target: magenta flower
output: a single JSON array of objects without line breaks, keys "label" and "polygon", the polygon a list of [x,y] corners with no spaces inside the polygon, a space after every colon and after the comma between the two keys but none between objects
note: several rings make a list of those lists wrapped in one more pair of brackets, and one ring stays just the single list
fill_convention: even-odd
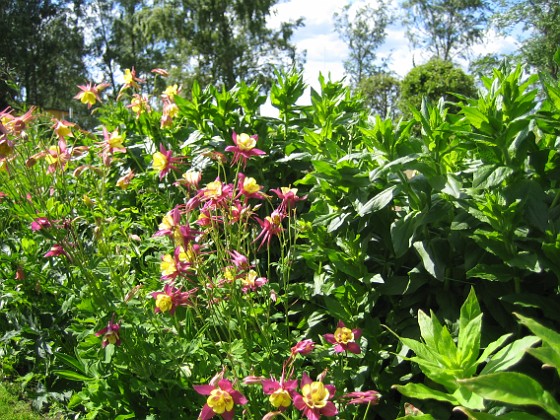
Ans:
[{"label": "magenta flower", "polygon": [[330,399],[332,399],[336,390],[333,385],[326,385],[321,381],[312,381],[306,373],[304,373],[301,382],[301,394],[295,394],[293,402],[295,407],[302,412],[303,416],[310,420],[319,420],[322,415],[329,417],[330,416],[334,416],[339,413],[334,404]]},{"label": "magenta flower", "polygon": [[262,379],[262,385],[264,394],[269,395],[269,401],[272,406],[282,411],[291,405],[293,399],[296,394],[297,380],[285,380],[283,378],[279,381],[272,379]]},{"label": "magenta flower", "polygon": [[52,226],[52,224],[48,218],[43,217],[39,217],[34,220],[31,224],[31,230],[35,232],[40,230],[44,228],[48,228]]},{"label": "magenta flower", "polygon": [[110,86],[109,84],[105,83],[94,85],[91,82],[86,85],[78,85],[80,92],[73,98],[80,100],[82,103],[87,104],[89,110],[97,101],[101,102],[101,97],[100,99],[99,93],[106,88]]},{"label": "magenta flower", "polygon": [[279,236],[283,229],[282,225],[282,221],[286,215],[278,209],[272,212],[270,216],[266,216],[264,220],[257,218],[257,220],[260,225],[262,230],[254,241],[255,242],[261,239],[261,243],[259,245],[259,249],[266,243],[268,247],[273,236]]},{"label": "magenta flower", "polygon": [[229,252],[232,258],[232,262],[238,270],[243,271],[245,271],[251,268],[252,266],[250,263],[248,258],[244,255],[235,250]]},{"label": "magenta flower", "polygon": [[279,207],[282,211],[289,210],[293,208],[298,201],[306,200],[307,195],[298,198],[297,194],[298,189],[285,187],[281,187],[280,189],[271,189],[270,191],[274,192],[282,201]]},{"label": "magenta flower", "polygon": [[44,256],[45,258],[59,256],[63,255],[67,257],[67,258],[71,258],[68,254],[60,244],[54,244],[50,249]]},{"label": "magenta flower", "polygon": [[155,313],[163,312],[161,313],[169,312],[172,316],[178,306],[186,306],[191,304],[191,297],[198,291],[198,287],[182,293],[180,288],[176,288],[171,284],[166,284],[163,291],[159,292],[154,292],[150,294],[156,301]]},{"label": "magenta flower", "polygon": [[164,178],[171,170],[176,170],[177,168],[175,165],[181,162],[185,157],[172,157],[172,150],[167,150],[162,143],[160,145],[160,150],[152,155],[153,159],[153,168],[159,172],[159,176],[160,180]]},{"label": "magenta flower", "polygon": [[103,335],[102,347],[105,348],[109,344],[113,344],[117,346],[121,345],[121,341],[119,333],[120,327],[119,323],[115,323],[112,319],[106,327],[96,332],[95,335],[98,337]]},{"label": "magenta flower", "polygon": [[341,321],[339,321],[336,329],[334,334],[326,334],[323,336],[328,343],[334,344],[334,351],[337,353],[348,351],[355,354],[359,354],[361,350],[356,340],[360,338],[361,334],[361,330],[357,329],[351,330],[345,326],[345,324]]},{"label": "magenta flower", "polygon": [[314,350],[315,343],[310,339],[304,339],[306,340],[299,341],[296,345],[291,348],[291,354],[293,355],[297,354],[306,355],[310,353]]},{"label": "magenta flower", "polygon": [[221,379],[217,382],[217,386],[209,384],[210,385],[192,385],[197,393],[208,396],[207,400],[200,413],[198,419],[201,420],[206,420],[210,419],[216,415],[220,415],[225,420],[232,420],[234,415],[234,404],[244,405],[248,402],[247,398],[238,391],[234,389],[231,382],[225,379]]},{"label": "magenta flower", "polygon": [[379,392],[373,390],[361,391],[351,392],[346,394],[341,397],[350,399],[346,404],[371,404],[375,405],[378,403],[380,396],[381,396]]},{"label": "magenta flower", "polygon": [[261,191],[262,187],[261,185],[257,184],[255,178],[245,176],[243,173],[238,173],[238,186],[239,192],[238,197],[242,195],[244,196],[245,202],[251,198],[263,199],[265,197]]},{"label": "magenta flower", "polygon": [[236,132],[232,132],[232,139],[235,145],[236,146],[226,146],[225,151],[229,152],[233,152],[234,155],[232,161],[232,165],[236,164],[239,160],[243,162],[243,167],[245,167],[247,160],[252,156],[265,155],[265,152],[255,147],[259,136],[255,135],[250,136],[244,132],[237,136]]},{"label": "magenta flower", "polygon": [[257,272],[251,269],[241,280],[243,285],[242,288],[243,293],[247,293],[249,291],[255,291],[262,286],[268,282],[268,279],[264,277],[258,277]]}]

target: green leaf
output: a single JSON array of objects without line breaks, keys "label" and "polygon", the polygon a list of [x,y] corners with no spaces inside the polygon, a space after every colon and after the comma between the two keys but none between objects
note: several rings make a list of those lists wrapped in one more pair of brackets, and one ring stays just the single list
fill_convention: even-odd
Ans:
[{"label": "green leaf", "polygon": [[476,363],[477,365],[485,361],[492,354],[499,348],[509,339],[512,334],[508,333],[503,335],[496,340],[489,344],[485,349],[482,354],[478,359]]},{"label": "green leaf", "polygon": [[68,370],[55,370],[52,372],[56,375],[69,380],[81,382],[90,381],[94,379],[76,372]]},{"label": "green leaf", "polygon": [[459,405],[459,401],[452,395],[430,388],[423,384],[409,383],[405,385],[393,385],[392,388],[395,389],[405,396],[412,398],[421,399],[432,399],[436,400],[450,403],[454,405]]},{"label": "green leaf", "polygon": [[524,374],[512,372],[500,372],[457,381],[462,385],[476,393],[484,396],[485,399],[493,400],[515,405],[532,405],[539,406],[555,418],[560,418],[560,405],[556,402],[551,394],[542,388],[541,384],[530,377]]},{"label": "green leaf", "polygon": [[[459,358],[465,369],[475,369],[480,350],[480,343],[482,324],[482,315],[474,289],[471,287],[469,294],[462,306],[460,312],[459,326],[458,343]],[[474,371],[467,373],[467,376],[474,374]]]},{"label": "green leaf", "polygon": [[502,349],[491,358],[481,372],[481,374],[488,374],[505,370],[519,362],[529,348],[541,340],[537,337],[533,336],[528,336],[517,340],[509,344]]},{"label": "green leaf", "polygon": [[55,358],[61,361],[69,367],[73,368],[79,372],[83,374],[87,374],[87,370],[84,364],[79,360],[75,358],[60,352],[55,352],[54,354]]},{"label": "green leaf", "polygon": [[405,216],[404,218],[396,220],[391,226],[391,238],[395,254],[397,258],[403,256],[410,248],[412,244],[412,239],[415,232],[423,217],[421,213],[417,211],[412,211]]},{"label": "green leaf", "polygon": [[393,185],[379,193],[362,205],[357,208],[358,215],[362,217],[367,214],[378,211],[382,209],[388,205],[392,200],[400,191],[400,185]]},{"label": "green leaf", "polygon": [[543,342],[547,344],[553,348],[560,348],[560,334],[546,327],[530,318],[525,317],[519,314],[515,313],[514,315],[519,319],[521,324],[525,325],[531,332],[541,338]]},{"label": "green leaf", "polygon": [[492,420],[496,419],[505,420],[542,420],[541,417],[534,416],[528,413],[520,412],[510,412],[496,416],[491,414],[480,412],[476,412],[464,407],[455,407],[452,411],[464,413],[468,418],[468,420]]},{"label": "green leaf", "polygon": [[442,281],[444,280],[445,266],[441,260],[437,258],[433,251],[425,242],[421,241],[416,241],[413,245],[415,249],[421,258],[424,267],[428,273],[438,280]]},{"label": "green leaf", "polygon": [[544,365],[554,367],[557,371],[560,376],[560,355],[556,349],[546,346],[537,348],[531,348],[527,350],[527,352],[541,361]]}]

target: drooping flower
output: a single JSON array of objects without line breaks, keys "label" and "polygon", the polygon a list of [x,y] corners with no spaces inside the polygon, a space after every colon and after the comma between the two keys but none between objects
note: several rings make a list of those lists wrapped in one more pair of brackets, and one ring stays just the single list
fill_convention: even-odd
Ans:
[{"label": "drooping flower", "polygon": [[240,161],[243,163],[244,168],[248,159],[253,156],[265,155],[266,153],[261,150],[256,148],[256,143],[258,139],[258,135],[254,135],[250,136],[246,133],[242,133],[238,135],[235,131],[232,134],[232,139],[235,145],[236,146],[226,146],[225,151],[229,152],[233,152],[234,155],[231,163],[233,165]]},{"label": "drooping flower", "polygon": [[381,395],[380,393],[374,390],[370,390],[366,391],[358,391],[347,393],[341,397],[349,400],[346,404],[370,404],[374,405],[378,404],[379,399]]},{"label": "drooping flower", "polygon": [[13,152],[14,151],[15,143],[11,140],[9,139],[7,135],[2,135],[0,138],[0,159],[6,158],[10,156]]},{"label": "drooping flower", "polygon": [[306,373],[304,373],[301,382],[301,394],[295,394],[293,402],[295,407],[302,412],[303,416],[310,420],[319,420],[322,415],[329,417],[330,416],[335,416],[338,412],[334,404],[330,399],[332,399],[335,393],[335,387],[332,385],[326,385],[321,381],[312,381]]},{"label": "drooping flower", "polygon": [[336,329],[334,334],[326,334],[323,336],[328,343],[334,344],[334,351],[337,353],[348,351],[355,354],[359,354],[361,350],[358,343],[355,341],[360,338],[361,334],[361,330],[357,329],[351,330],[345,326],[345,324],[341,321],[339,321]]},{"label": "drooping flower", "polygon": [[168,71],[164,70],[166,69],[159,68],[155,68],[151,70],[152,73],[157,74],[163,77],[168,77],[169,75]]},{"label": "drooping flower", "polygon": [[293,355],[297,354],[306,355],[310,353],[314,350],[315,344],[312,339],[307,339],[300,341],[294,345],[291,349],[291,354]]},{"label": "drooping flower", "polygon": [[102,159],[105,166],[110,166],[111,162],[111,156],[116,152],[126,153],[127,149],[123,145],[125,137],[125,133],[119,133],[118,127],[110,134],[106,128],[107,127],[103,127],[103,131],[104,141],[100,143],[102,150]]},{"label": "drooping flower", "polygon": [[73,137],[73,134],[71,128],[75,126],[75,124],[67,121],[65,120],[59,120],[55,118],[52,119],[54,125],[51,127],[55,133],[59,138],[63,140],[67,137]]},{"label": "drooping flower", "polygon": [[122,189],[124,189],[128,186],[135,175],[134,171],[129,168],[128,172],[117,180],[116,185],[118,187]]},{"label": "drooping flower", "polygon": [[266,243],[268,247],[273,236],[279,236],[283,229],[282,225],[282,221],[285,217],[285,214],[281,211],[277,209],[272,212],[270,216],[266,216],[264,220],[257,218],[257,220],[262,230],[254,241],[256,242],[260,239],[259,249]]},{"label": "drooping flower", "polygon": [[27,112],[20,116],[15,116],[12,114],[13,110],[10,106],[6,108],[0,112],[0,121],[3,127],[4,127],[2,131],[3,135],[10,134],[15,135],[19,135],[24,131],[26,127],[28,122],[32,120],[34,117],[33,113],[37,107],[31,106]]},{"label": "drooping flower", "polygon": [[43,217],[39,217],[34,220],[31,224],[31,230],[35,232],[40,230],[44,228],[48,228],[52,226],[52,225],[51,221],[47,218]]},{"label": "drooping flower", "polygon": [[191,304],[191,297],[198,291],[198,287],[182,293],[180,288],[176,288],[171,284],[165,284],[163,291],[150,293],[152,294],[149,295],[155,299],[155,313],[163,312],[162,313],[168,312],[172,316],[178,306],[187,306]]},{"label": "drooping flower", "polygon": [[124,84],[121,89],[121,93],[124,89],[131,87],[137,89],[139,88],[139,84],[137,83],[143,83],[144,81],[145,80],[139,78],[136,76],[136,72],[134,67],[130,68],[132,69],[125,69],[124,72],[123,76]]},{"label": "drooping flower", "polygon": [[46,258],[53,257],[64,255],[68,258],[70,258],[69,254],[64,250],[63,246],[59,244],[56,244],[52,246],[48,252],[44,254],[45,259]]},{"label": "drooping flower", "polygon": [[208,396],[207,400],[200,413],[198,419],[201,420],[206,420],[210,419],[216,415],[220,415],[225,420],[229,420],[233,419],[234,413],[234,404],[245,405],[248,401],[246,397],[238,391],[234,389],[232,383],[228,380],[224,379],[220,379],[216,385],[211,384],[207,385],[192,385],[197,393]]},{"label": "drooping flower", "polygon": [[151,107],[147,97],[139,94],[135,94],[132,96],[131,103],[126,107],[131,109],[135,113],[137,118],[144,112],[151,112]]},{"label": "drooping flower", "polygon": [[78,87],[81,91],[73,98],[80,100],[82,103],[87,104],[89,110],[97,101],[101,102],[100,92],[111,85],[104,83],[94,85],[90,82],[86,85],[78,85]]},{"label": "drooping flower", "polygon": [[296,394],[297,380],[286,380],[282,377],[281,380],[277,381],[273,379],[262,379],[262,385],[264,394],[269,395],[269,401],[272,406],[282,411],[291,405],[293,399]]},{"label": "drooping flower", "polygon": [[307,196],[299,197],[297,195],[297,188],[282,187],[279,189],[271,189],[270,191],[274,192],[282,201],[279,208],[284,211],[292,209],[298,201],[306,200]]},{"label": "drooping flower", "polygon": [[104,349],[108,344],[112,344],[117,346],[121,346],[120,332],[119,334],[120,328],[120,324],[115,322],[111,319],[106,327],[96,332],[95,335],[98,337],[103,335],[102,346]]},{"label": "drooping flower", "polygon": [[193,189],[197,189],[200,182],[202,178],[202,174],[199,170],[189,169],[183,175],[175,184],[176,185],[186,186]]},{"label": "drooping flower", "polygon": [[257,272],[253,270],[249,270],[249,272],[241,279],[242,283],[242,289],[243,293],[247,293],[249,291],[254,291],[261,287],[269,281],[264,277],[258,277]]}]

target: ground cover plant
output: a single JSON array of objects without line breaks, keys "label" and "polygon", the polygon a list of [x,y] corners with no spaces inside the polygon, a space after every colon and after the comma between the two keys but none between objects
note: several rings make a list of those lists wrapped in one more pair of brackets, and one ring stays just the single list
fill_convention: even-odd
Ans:
[{"label": "ground cover plant", "polygon": [[194,85],[188,93],[173,85],[157,92],[146,87],[165,85],[166,71],[158,68],[143,76],[128,68],[119,91],[112,97],[102,82],[81,84],[75,98],[98,120],[95,124],[54,120],[37,110],[3,110],[0,143],[1,284],[0,305],[2,376],[21,385],[37,408],[81,418],[345,418],[556,418],[560,414],[558,388],[560,319],[558,313],[560,178],[559,163],[560,85],[547,75],[526,75],[521,68],[501,68],[482,80],[480,92],[473,98],[458,96],[454,103],[424,101],[420,109],[410,108],[411,119],[396,121],[368,115],[360,99],[341,83],[320,78],[320,90],[311,90],[310,105],[298,105],[306,87],[298,72],[279,72],[268,96],[279,116],[262,117],[257,110],[267,99],[258,86],[240,83],[230,90]]}]

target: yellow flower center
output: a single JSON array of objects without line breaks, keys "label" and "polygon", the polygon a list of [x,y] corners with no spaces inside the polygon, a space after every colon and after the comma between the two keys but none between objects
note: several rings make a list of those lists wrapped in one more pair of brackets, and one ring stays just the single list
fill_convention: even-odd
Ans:
[{"label": "yellow flower center", "polygon": [[132,84],[134,83],[134,79],[130,69],[125,69],[124,76],[123,76],[125,84]]},{"label": "yellow flower center", "polygon": [[179,109],[177,105],[173,103],[166,106],[166,112],[169,117],[174,118],[178,115],[179,111]]},{"label": "yellow flower center", "polygon": [[84,91],[82,95],[80,99],[81,103],[93,105],[96,103],[96,97],[94,93],[90,91]]},{"label": "yellow flower center", "polygon": [[346,344],[350,342],[354,341],[354,335],[352,331],[348,328],[344,327],[342,328],[337,328],[334,334],[334,337],[337,342]]},{"label": "yellow flower center", "polygon": [[252,137],[245,133],[243,133],[237,136],[237,147],[243,151],[248,151],[253,149],[256,145],[256,140]]},{"label": "yellow flower center", "polygon": [[54,153],[49,153],[45,156],[46,162],[50,165],[54,164],[58,162],[58,156],[60,152],[60,148],[57,146],[51,146],[50,148],[49,146],[49,151]]},{"label": "yellow flower center", "polygon": [[165,89],[164,94],[165,95],[170,98],[178,94],[178,87],[176,84],[172,86],[169,86]]},{"label": "yellow flower center", "polygon": [[162,171],[167,165],[167,157],[163,154],[161,152],[157,152],[153,154],[153,168],[158,171]]},{"label": "yellow flower center", "polygon": [[271,216],[266,216],[265,219],[270,222],[269,223],[279,226],[281,225],[281,219],[279,214],[274,214]]},{"label": "yellow flower center", "polygon": [[63,124],[59,123],[56,127],[54,131],[56,132],[56,134],[63,138],[67,136],[71,135],[71,128]]},{"label": "yellow flower center", "polygon": [[282,406],[283,407],[287,407],[291,405],[291,399],[290,395],[286,390],[279,388],[279,389],[275,391],[269,396],[269,400],[272,405],[277,408]]},{"label": "yellow flower center", "polygon": [[117,130],[115,130],[111,135],[108,141],[109,146],[113,148],[119,148],[123,147],[124,136],[123,135],[119,135]]},{"label": "yellow flower center", "polygon": [[235,280],[236,274],[236,270],[232,267],[226,267],[224,270],[224,277],[226,280],[231,282],[231,281]]},{"label": "yellow flower center", "polygon": [[118,339],[117,335],[113,332],[107,332],[109,333],[105,334],[105,339],[111,344],[115,344],[118,340]]},{"label": "yellow flower center", "polygon": [[222,183],[219,181],[214,181],[207,184],[204,194],[205,197],[212,198],[216,198],[222,195]]},{"label": "yellow flower center", "polygon": [[215,389],[211,391],[210,395],[207,400],[207,405],[217,414],[222,414],[227,411],[229,412],[233,409],[234,403],[233,399],[229,393],[220,389]]},{"label": "yellow flower center", "polygon": [[282,194],[286,195],[287,194],[290,192],[292,192],[295,196],[297,193],[298,189],[294,188],[285,187],[281,187],[281,190]]},{"label": "yellow flower center", "polygon": [[254,286],[258,275],[254,270],[250,270],[247,274],[242,280],[244,284],[250,287]]},{"label": "yellow flower center", "polygon": [[257,184],[256,180],[252,177],[247,177],[244,179],[243,186],[243,190],[250,194],[253,194],[261,190],[261,186]]},{"label": "yellow flower center", "polygon": [[139,114],[143,109],[143,102],[141,99],[137,98],[133,98],[131,101],[131,108],[134,113]]},{"label": "yellow flower center", "polygon": [[316,381],[317,382],[308,383],[302,387],[302,393],[303,399],[306,405],[312,409],[317,408],[321,408],[325,407],[328,401],[329,396],[329,392],[322,382]]},{"label": "yellow flower center", "polygon": [[160,309],[160,311],[164,313],[170,310],[172,310],[171,309],[173,305],[171,296],[163,293],[156,296],[156,307]]},{"label": "yellow flower center", "polygon": [[160,264],[160,269],[163,275],[166,276],[171,275],[177,271],[177,270],[174,259],[170,254],[166,254],[163,258],[162,262]]}]

